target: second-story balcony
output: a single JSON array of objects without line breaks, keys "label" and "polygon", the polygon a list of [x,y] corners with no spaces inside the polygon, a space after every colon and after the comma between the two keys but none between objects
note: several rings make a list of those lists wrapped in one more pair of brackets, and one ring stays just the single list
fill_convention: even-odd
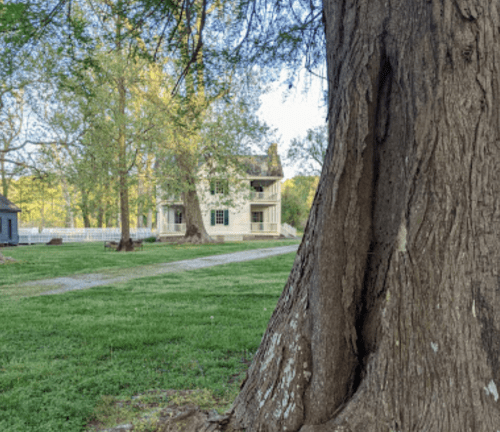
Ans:
[{"label": "second-story balcony", "polygon": [[277,201],[277,194],[273,194],[268,192],[263,192],[251,191],[250,196],[250,200],[253,201]]},{"label": "second-story balcony", "polygon": [[182,197],[179,195],[170,194],[170,195],[165,196],[163,200],[166,202],[173,203],[182,203],[183,201]]}]

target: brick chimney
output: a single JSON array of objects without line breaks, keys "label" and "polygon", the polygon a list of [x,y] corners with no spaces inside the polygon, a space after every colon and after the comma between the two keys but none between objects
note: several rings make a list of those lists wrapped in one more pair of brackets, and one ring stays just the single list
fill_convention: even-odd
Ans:
[{"label": "brick chimney", "polygon": [[268,174],[272,176],[283,176],[282,166],[280,160],[278,153],[278,147],[277,143],[274,143],[269,146],[267,153],[268,155]]}]

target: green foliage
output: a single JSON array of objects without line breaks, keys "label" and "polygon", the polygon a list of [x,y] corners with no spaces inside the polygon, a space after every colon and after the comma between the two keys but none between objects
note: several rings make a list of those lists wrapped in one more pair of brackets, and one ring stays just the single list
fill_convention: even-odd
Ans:
[{"label": "green foliage", "polygon": [[301,167],[300,171],[301,175],[320,175],[324,161],[325,156],[328,145],[328,134],[327,125],[312,128],[308,130],[304,138],[294,138],[291,143],[286,158],[287,165]]},{"label": "green foliage", "polygon": [[16,180],[12,180],[10,190],[10,200],[23,210],[18,216],[22,226],[39,227],[64,226],[64,222],[66,216],[63,199],[61,185],[53,176],[47,175],[41,175],[39,176],[23,176]]},{"label": "green foliage", "polygon": [[[293,79],[300,70],[305,67],[308,71],[323,74],[326,56],[326,46],[323,16],[323,2],[319,0],[291,0],[286,2],[273,0],[242,0],[239,4],[239,19],[234,26],[235,39],[232,44],[227,44],[231,47],[238,43],[237,48],[234,53],[229,49],[230,53],[234,60],[246,67],[256,63],[267,70],[287,71],[289,86],[293,86]],[[240,40],[243,33],[244,39]]]},{"label": "green foliage", "polygon": [[319,181],[319,176],[297,176],[293,178],[286,180],[282,185],[281,203],[282,209],[282,222],[287,223],[302,231],[304,230],[314,197]]},{"label": "green foliage", "polygon": [[[13,432],[50,432],[58,430],[81,432],[89,421],[113,418],[113,400],[130,401],[130,396],[153,389],[206,389],[187,397],[173,396],[171,402],[201,402],[207,406],[211,405],[210,399],[221,399],[226,402],[236,394],[241,377],[258,348],[263,333],[292,266],[295,253],[261,260],[141,279],[113,286],[73,292],[62,295],[35,297],[16,301],[3,298],[0,304],[0,327],[2,331],[2,347],[0,357],[0,429]],[[138,412],[130,409],[132,416]]]}]

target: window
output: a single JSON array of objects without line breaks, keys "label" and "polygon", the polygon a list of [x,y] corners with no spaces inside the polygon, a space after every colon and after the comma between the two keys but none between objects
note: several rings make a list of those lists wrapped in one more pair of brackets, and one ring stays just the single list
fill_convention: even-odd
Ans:
[{"label": "window", "polygon": [[9,239],[12,239],[12,221],[10,218],[8,221],[8,233]]},{"label": "window", "polygon": [[221,210],[216,210],[216,225],[222,225],[224,222],[224,212]]},{"label": "window", "polygon": [[259,211],[255,212],[252,212],[252,222],[255,223],[262,223],[263,221],[263,212]]},{"label": "window", "polygon": [[228,190],[228,185],[227,181],[221,180],[217,181],[211,181],[210,187],[211,189],[211,193],[212,195],[217,194],[226,194]]},{"label": "window", "polygon": [[212,210],[211,213],[211,224],[212,226],[219,225],[229,225],[229,211],[227,210]]},{"label": "window", "polygon": [[181,210],[177,210],[175,213],[175,224],[179,224],[183,223],[182,220],[182,212]]}]

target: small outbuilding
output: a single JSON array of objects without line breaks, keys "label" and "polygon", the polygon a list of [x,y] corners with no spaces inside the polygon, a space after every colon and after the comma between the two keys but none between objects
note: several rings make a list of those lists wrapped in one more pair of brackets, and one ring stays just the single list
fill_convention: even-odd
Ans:
[{"label": "small outbuilding", "polygon": [[21,209],[8,200],[7,198],[0,194],[0,245],[3,244],[16,245],[19,243],[18,226],[18,220],[17,213],[21,212]]}]

